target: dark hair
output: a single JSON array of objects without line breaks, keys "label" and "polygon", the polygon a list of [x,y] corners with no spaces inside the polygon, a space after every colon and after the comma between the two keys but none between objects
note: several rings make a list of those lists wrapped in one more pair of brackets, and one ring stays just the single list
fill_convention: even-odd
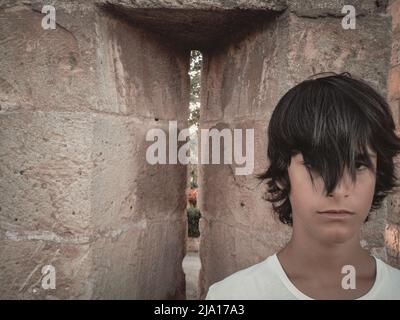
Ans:
[{"label": "dark hair", "polygon": [[[395,132],[395,125],[390,108],[384,98],[363,80],[354,78],[348,73],[337,74],[331,73],[332,75],[305,80],[291,89],[281,98],[273,112],[268,126],[268,157],[270,161],[269,167],[264,173],[257,175],[258,180],[267,180],[269,196],[267,200],[273,203],[273,209],[279,216],[280,221],[292,226],[292,208],[289,200],[290,184],[287,169],[290,163],[291,156],[301,152],[314,185],[314,183],[309,167],[321,176],[324,182],[327,196],[333,191],[343,173],[345,165],[348,168],[353,182],[356,180],[356,163],[361,163],[374,172],[373,164],[368,154],[367,146],[377,153],[376,181],[372,209],[378,209],[384,199],[394,187],[397,187],[393,157],[400,153],[400,139]],[[277,185],[278,181],[282,188]]]}]

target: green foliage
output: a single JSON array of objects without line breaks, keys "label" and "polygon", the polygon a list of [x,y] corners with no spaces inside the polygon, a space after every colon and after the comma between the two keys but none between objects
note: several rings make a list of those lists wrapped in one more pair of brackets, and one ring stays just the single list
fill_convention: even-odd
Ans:
[{"label": "green foliage", "polygon": [[190,102],[194,104],[195,104],[199,103],[200,99],[201,76],[202,60],[202,56],[200,52],[201,51],[192,50],[191,53],[190,66],[190,70],[189,72],[191,89],[190,90]]},{"label": "green foliage", "polygon": [[188,122],[189,127],[193,125],[196,125],[197,127],[198,128],[200,116],[200,110],[199,106],[194,106],[190,113],[189,119]]},{"label": "green foliage", "polygon": [[198,51],[192,50],[191,53],[189,74],[190,78],[190,114],[188,123],[190,128],[194,124],[198,129],[200,114],[200,96],[201,80],[202,58],[202,54]]}]

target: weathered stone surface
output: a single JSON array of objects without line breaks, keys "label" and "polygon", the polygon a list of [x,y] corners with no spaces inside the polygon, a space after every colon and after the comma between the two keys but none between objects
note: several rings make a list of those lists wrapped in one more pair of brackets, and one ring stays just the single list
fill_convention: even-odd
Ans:
[{"label": "weathered stone surface", "polygon": [[294,12],[298,16],[314,18],[330,16],[341,17],[345,16],[347,13],[342,13],[342,8],[346,5],[350,5],[354,6],[355,10],[356,16],[363,15],[373,14],[381,12],[385,12],[386,8],[386,1],[362,0],[353,0],[349,1],[337,0],[324,0],[320,1],[306,0],[288,0],[287,2],[290,11]]},{"label": "weathered stone surface", "polygon": [[[400,50],[399,46],[400,38],[400,30],[399,26],[400,18],[400,0],[391,0],[387,11],[392,19],[392,41],[391,64],[391,68],[388,75],[388,99],[396,122],[397,134],[400,134],[400,85],[399,62]],[[399,235],[400,217],[400,207],[399,203],[400,199],[398,191],[388,197],[388,216],[385,234],[385,240],[388,257],[388,262],[392,265],[398,268],[400,267],[400,239]],[[395,163],[396,174],[398,177],[400,173],[399,158],[398,156]]]},{"label": "weathered stone surface", "polygon": [[204,51],[204,69],[202,79],[202,122],[248,117],[259,119],[269,117],[272,112],[272,106],[279,100],[282,90],[279,86],[280,81],[279,77],[284,76],[285,60],[281,50],[287,50],[284,40],[278,40],[285,35],[285,21],[273,18],[261,24],[257,32],[250,32],[245,39],[218,50]]},{"label": "weathered stone surface", "polygon": [[96,108],[97,99],[96,78],[95,41],[93,11],[83,6],[78,8],[74,12],[71,8],[63,6],[57,7],[57,14],[56,19],[58,28],[54,30],[44,30],[41,25],[42,18],[41,7],[37,9],[22,5],[5,9],[0,11],[1,44],[0,49],[0,104],[2,110],[35,110],[86,111]]},{"label": "weathered stone surface", "polygon": [[[0,283],[4,283],[0,296],[10,298],[131,298],[150,297],[156,291],[160,298],[184,298],[184,280],[180,263],[183,259],[186,232],[185,193],[186,169],[183,165],[152,166],[145,161],[146,148],[151,142],[145,142],[147,129],[158,127],[167,130],[169,125],[163,120],[146,126],[137,118],[103,114],[43,112],[7,112],[0,116],[0,148],[2,156],[0,162],[1,249],[2,269]],[[38,288],[41,267],[49,263],[57,269],[57,290],[50,293]],[[148,269],[147,262],[157,266],[147,278],[140,274]],[[15,261],[24,265],[24,269],[11,276],[15,269]],[[27,283],[17,291],[8,284],[21,285],[28,278]],[[135,269],[138,257],[143,257],[141,269]],[[35,260],[31,255],[23,256],[26,250],[36,251]],[[168,282],[157,278],[160,274],[168,276]],[[175,188],[165,191],[165,181]],[[154,261],[155,257],[160,258],[157,265]],[[153,252],[151,257],[143,252]],[[84,287],[78,283],[88,282]],[[82,269],[77,268],[82,262]]]},{"label": "weathered stone surface", "polygon": [[115,3],[111,4],[107,2],[107,4],[99,7],[105,11],[117,16],[121,17],[130,23],[136,26],[144,27],[163,37],[163,42],[172,44],[175,48],[182,47],[189,49],[201,49],[214,48],[225,45],[233,40],[232,38],[246,33],[246,31],[256,28],[260,24],[267,20],[276,13],[274,10],[251,10],[247,9],[243,10],[235,9],[224,10],[218,9],[192,9],[180,8],[176,9],[154,8],[150,9],[146,8],[139,8],[119,3]]},{"label": "weathered stone surface", "polygon": [[[202,110],[203,121],[216,120],[253,115],[259,117],[269,117],[273,107],[284,93],[291,87],[308,77],[316,73],[330,71],[342,72],[349,71],[354,75],[365,79],[386,95],[387,60],[390,55],[387,38],[383,35],[389,27],[387,17],[360,17],[357,32],[342,29],[340,22],[336,18],[312,19],[299,18],[294,15],[290,15],[285,18],[274,19],[260,27],[258,31],[248,34],[246,39],[217,51],[204,52],[205,57],[202,84]],[[377,61],[372,66],[370,60]],[[373,36],[374,32],[380,36]]]},{"label": "weathered stone surface", "polygon": [[399,100],[400,98],[400,64],[391,68],[389,72],[388,86],[388,93],[390,97],[391,100]]},{"label": "weathered stone surface", "polygon": [[[386,7],[386,1],[270,1],[216,0],[187,1],[125,0],[55,1],[57,30],[45,30],[41,28],[43,2],[38,0],[0,1],[0,190],[0,297],[12,299],[104,299],[166,299],[185,298],[185,286],[181,262],[185,254],[186,228],[185,203],[186,168],[182,165],[149,165],[144,155],[150,143],[145,141],[146,132],[151,128],[168,129],[168,120],[177,120],[180,129],[185,128],[188,116],[189,82],[189,49],[202,49],[205,59],[202,82],[202,128],[255,128],[255,174],[266,169],[266,128],[273,109],[282,94],[294,85],[315,73],[327,71],[347,71],[368,81],[384,94],[388,93],[393,110],[398,111],[398,89],[396,85],[398,17],[399,0],[390,2],[388,12],[393,18],[382,14]],[[235,165],[201,165],[199,174],[201,186],[199,202],[202,211],[200,256],[203,264],[199,284],[202,298],[211,284],[238,270],[260,261],[283,246],[290,236],[290,228],[284,226],[273,216],[270,204],[263,199],[265,188],[252,176],[234,175]],[[374,213],[363,229],[363,245],[374,254],[394,264],[399,262],[397,197],[392,197],[388,206]],[[356,6],[357,30],[344,30],[341,25],[341,8],[345,3]],[[41,289],[41,267],[52,264],[57,271],[57,288],[49,291]],[[392,47],[388,31],[392,28],[394,38]],[[393,66],[388,79],[390,55]]]},{"label": "weathered stone surface", "polygon": [[[2,284],[0,294],[3,299],[153,299],[185,299],[185,279],[180,264],[185,254],[182,244],[186,234],[186,219],[179,221],[166,220],[148,224],[144,220],[134,224],[125,224],[123,230],[108,233],[94,241],[80,244],[65,241],[60,244],[57,238],[44,240],[31,238],[5,239],[2,231],[0,243],[0,257],[7,257],[7,261],[2,264],[1,268],[2,274],[1,278]],[[42,286],[42,268],[46,265],[53,265],[56,271],[56,290],[44,290]],[[163,244],[164,248],[160,251],[159,243]]]},{"label": "weathered stone surface", "polygon": [[135,115],[160,119],[179,120],[188,120],[189,88],[189,77],[187,73],[189,66],[189,51],[173,47],[158,36],[134,27],[126,22],[102,10],[97,21],[97,32],[100,45],[97,51],[98,65],[98,80],[101,94],[98,107],[101,111]]},{"label": "weathered stone surface", "polygon": [[393,66],[399,65],[400,63],[400,32],[397,34],[393,35],[392,47],[391,64]]},{"label": "weathered stone surface", "polygon": [[[387,251],[389,257],[394,258],[398,260],[400,257],[400,228],[398,224],[388,223],[386,227],[385,234],[386,245]],[[395,264],[396,267],[399,264]]]},{"label": "weathered stone surface", "polygon": [[59,235],[82,234],[91,226],[90,217],[91,204],[90,193],[92,164],[91,155],[92,131],[92,117],[86,113],[50,112],[9,112],[0,114],[0,174],[1,224],[7,231],[19,233],[26,230],[34,231],[49,230]]},{"label": "weathered stone surface", "polygon": [[[363,247],[370,251],[373,249],[378,250],[376,249],[384,248],[385,240],[385,230],[387,219],[388,212],[387,205],[387,199],[385,199],[380,209],[376,211],[371,211],[369,214],[369,218],[367,222],[365,222],[361,230],[361,242]],[[383,259],[386,257],[382,257]]]},{"label": "weathered stone surface", "polygon": [[[147,162],[146,150],[154,141],[146,141],[147,130],[159,128],[168,133],[168,122],[151,120],[146,126],[141,120],[134,117],[117,117],[106,115],[96,115],[93,131],[94,135],[93,154],[95,161],[91,185],[92,189],[93,210],[96,214],[93,218],[92,224],[103,230],[110,228],[119,227],[142,219],[158,221],[168,219],[177,218],[177,212],[180,212],[179,217],[184,217],[183,213],[186,206],[185,193],[185,184],[181,183],[186,180],[186,167],[180,164],[152,165]],[[165,187],[166,182],[175,187],[166,192]],[[184,128],[184,123],[180,122],[177,128]]]},{"label": "weathered stone surface", "polygon": [[186,253],[183,245],[185,240],[187,225],[183,212],[178,219],[166,219],[152,222],[147,220],[143,220],[129,227],[129,223],[123,226],[130,229],[108,238],[102,238],[94,244],[92,253],[93,271],[89,278],[94,285],[92,299],[185,299],[185,276],[182,269],[182,261]]},{"label": "weathered stone surface", "polygon": [[389,6],[387,11],[390,16],[391,16],[392,20],[392,30],[395,34],[396,33],[400,32],[400,1],[396,0],[390,0],[390,6]]},{"label": "weathered stone surface", "polygon": [[375,16],[357,17],[357,26],[355,30],[343,30],[340,20],[330,17],[319,19],[300,18],[292,14],[290,18],[289,34],[286,43],[291,44],[288,48],[288,55],[290,82],[298,82],[308,75],[329,71],[341,72],[346,71],[367,81],[378,89],[382,94],[386,95],[387,77],[389,67],[388,62],[390,58],[390,40],[387,36],[387,31],[390,27],[390,19],[386,16],[377,15]]},{"label": "weathered stone surface", "polygon": [[[91,244],[87,243],[78,244],[71,242],[60,243],[56,240],[20,239],[5,239],[3,227],[0,231],[1,240],[0,241],[0,256],[2,260],[0,268],[1,278],[0,295],[2,299],[90,299],[92,296],[92,284],[89,279],[91,272],[90,249]],[[42,284],[43,277],[42,268],[47,265],[52,265],[55,269],[56,289],[43,289]]]},{"label": "weathered stone surface", "polygon": [[[135,9],[177,9],[216,10],[244,9],[245,10],[275,10],[277,11],[285,9],[287,5],[285,0],[252,0],[248,1],[242,0],[193,0],[189,1],[171,0],[87,0],[84,4],[90,6],[94,4],[99,5],[111,3],[121,5]],[[40,0],[2,0],[0,3],[0,8],[14,6],[18,4],[31,5],[44,5]],[[56,0],[51,3],[56,6],[67,4],[69,6],[79,6],[81,1],[75,0]]]},{"label": "weathered stone surface", "polygon": [[286,1],[278,0],[252,0],[248,1],[240,0],[207,0],[185,1],[174,0],[172,1],[160,0],[162,1],[154,0],[129,0],[117,1],[113,0],[109,1],[98,0],[97,3],[116,3],[125,5],[132,8],[142,8],[153,9],[157,8],[180,9],[214,10],[244,9],[261,10],[280,10],[284,9],[286,5]]},{"label": "weathered stone surface", "polygon": [[[0,238],[1,298],[51,299],[156,298],[172,299],[185,297],[185,283],[181,264],[184,257],[187,231],[185,209],[186,166],[180,165],[150,165],[146,160],[146,149],[152,142],[145,141],[147,130],[154,128],[168,129],[168,120],[177,120],[179,129],[186,128],[188,115],[189,81],[188,74],[189,52],[163,44],[157,36],[138,29],[90,4],[64,1],[56,3],[57,13],[57,29],[44,31],[41,27],[41,3],[23,4],[2,9],[0,23],[4,31],[0,51]],[[48,291],[41,288],[41,268],[47,264],[54,265],[57,274],[56,289]]]}]

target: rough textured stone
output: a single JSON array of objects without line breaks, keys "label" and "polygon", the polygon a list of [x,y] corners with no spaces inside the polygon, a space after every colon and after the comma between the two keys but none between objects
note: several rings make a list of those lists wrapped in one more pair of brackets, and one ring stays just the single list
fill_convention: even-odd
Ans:
[{"label": "rough textured stone", "polygon": [[0,150],[1,155],[0,164],[1,223],[10,232],[21,232],[27,230],[50,230],[58,235],[83,234],[91,225],[89,213],[91,209],[90,197],[91,175],[93,164],[91,157],[92,129],[92,119],[90,115],[84,113],[50,112],[7,112],[0,115]]},{"label": "rough textured stone", "polygon": [[386,96],[387,76],[389,68],[388,62],[390,58],[390,45],[387,31],[390,27],[390,21],[388,17],[378,15],[362,17],[358,17],[356,30],[343,30],[339,20],[331,17],[320,19],[314,19],[300,18],[290,15],[289,38],[286,43],[291,44],[288,51],[290,82],[297,82],[301,80],[299,77],[321,72],[332,71],[339,72],[348,71],[353,75],[364,79]]},{"label": "rough textured stone", "polygon": [[140,8],[119,3],[108,3],[100,8],[122,18],[134,25],[144,27],[163,37],[163,42],[173,44],[175,48],[182,47],[193,49],[202,49],[218,47],[230,42],[232,37],[237,37],[241,34],[245,34],[247,30],[254,29],[261,23],[277,13],[273,10],[241,10],[234,8],[227,10],[216,9],[212,10],[208,9],[196,9],[183,7],[175,9],[155,8],[150,9],[146,8]]},{"label": "rough textured stone", "polygon": [[186,235],[186,219],[182,213],[180,220],[167,219],[146,223],[146,219],[140,227],[140,222],[119,234],[109,238],[102,238],[93,245],[92,255],[93,263],[93,271],[89,278],[94,285],[92,299],[185,299],[185,276],[182,269],[182,261],[185,255],[185,249],[182,245]]},{"label": "rough textured stone", "polygon": [[97,99],[96,76],[95,70],[96,66],[95,53],[93,11],[85,7],[79,8],[79,16],[64,5],[57,8],[57,26],[56,30],[44,30],[41,26],[41,21],[44,16],[41,12],[41,8],[33,8],[21,5],[2,10],[0,14],[1,43],[0,50],[0,103],[2,111],[13,110],[37,110],[86,111],[96,108]]},{"label": "rough textured stone", "polygon": [[[56,240],[42,239],[5,239],[3,228],[0,232],[1,239],[0,242],[0,255],[2,262],[0,267],[1,275],[1,280],[0,295],[2,299],[88,299],[92,297],[92,283],[89,279],[91,273],[90,243],[85,243],[79,244],[71,242],[67,242],[61,243]],[[56,271],[56,289],[43,290],[42,283],[43,278],[42,269],[46,265],[52,265]]]},{"label": "rough textured stone", "polygon": [[[120,117],[104,114],[37,112],[9,112],[0,116],[0,149],[3,155],[0,162],[1,246],[2,270],[0,282],[22,286],[18,291],[7,285],[3,286],[0,295],[7,298],[151,298],[155,291],[159,298],[183,298],[185,284],[180,263],[184,257],[184,246],[186,237],[185,194],[186,169],[182,165],[152,166],[145,161],[146,147],[151,143],[144,141],[147,129],[157,127],[167,130],[166,121],[145,125],[134,117]],[[57,272],[57,289],[50,294],[40,289],[40,270],[44,264],[52,264]],[[24,269],[12,276],[16,262],[24,264]],[[166,193],[162,180],[177,186]],[[37,259],[29,255],[24,257],[25,250],[37,252]],[[161,275],[168,275],[168,282],[157,278]],[[64,272],[64,268],[72,268],[76,266],[75,271]],[[140,262],[142,268],[134,268]],[[155,267],[153,271],[149,270],[150,265]],[[147,277],[143,277],[142,272],[146,272]],[[20,246],[18,250],[11,249]]]},{"label": "rough textured stone", "polygon": [[294,12],[298,16],[314,18],[330,16],[339,17],[345,16],[347,14],[341,12],[344,5],[350,5],[354,6],[357,16],[361,15],[365,15],[372,14],[379,12],[385,12],[387,4],[386,1],[364,0],[353,0],[349,1],[337,0],[324,0],[320,1],[306,0],[289,0],[287,2],[289,6],[290,11]]},{"label": "rough textured stone", "polygon": [[[187,127],[189,92],[189,52],[163,44],[158,36],[129,25],[126,21],[101,10],[92,3],[57,2],[57,30],[41,29],[41,3],[2,5],[0,22],[2,30],[0,52],[0,240],[0,297],[12,299],[105,299],[131,299],[142,298],[181,299],[185,298],[185,281],[182,268],[187,234],[185,207],[186,166],[181,165],[149,165],[145,157],[147,148],[152,142],[145,141],[147,130],[154,128],[168,129],[168,120],[177,120],[179,129]],[[47,264],[54,265],[56,272],[56,290],[44,290],[41,286],[41,268]]]},{"label": "rough textured stone", "polygon": [[242,0],[200,0],[196,1],[162,0],[125,0],[121,1],[113,0],[100,0],[96,3],[103,3],[101,2],[122,4],[132,8],[139,8],[154,9],[158,8],[179,9],[213,10],[248,9],[257,10],[283,10],[286,6],[286,1],[278,0],[252,0],[248,1]]},{"label": "rough textured stone", "polygon": [[[101,96],[98,107],[101,111],[128,114],[159,119],[184,120],[188,118],[188,102],[189,78],[187,73],[190,53],[186,50],[180,50],[167,43],[161,37],[134,27],[128,23],[105,11],[101,11],[96,23],[98,39],[100,45],[97,51],[99,67],[98,78]],[[162,85],[168,82],[168,86]]]},{"label": "rough textured stone", "polygon": [[400,32],[400,1],[396,0],[395,1],[391,1],[390,5],[388,8],[388,13],[391,15],[392,19],[392,28],[393,32]]},{"label": "rough textured stone", "polygon": [[397,34],[393,35],[392,49],[392,53],[391,64],[393,66],[399,65],[400,63],[400,32]]},{"label": "rough textured stone", "polygon": [[[150,143],[144,140],[149,128],[168,129],[168,120],[177,120],[180,130],[187,126],[189,95],[189,49],[202,49],[204,56],[201,121],[202,128],[255,128],[255,174],[266,169],[266,129],[271,113],[279,98],[291,87],[314,73],[326,71],[348,71],[367,80],[380,91],[391,96],[392,109],[397,110],[396,64],[388,79],[390,54],[392,49],[392,63],[396,63],[399,0],[391,1],[387,13],[392,15],[393,45],[389,43],[390,18],[385,15],[386,1],[284,1],[202,0],[198,1],[130,0],[52,1],[57,10],[57,30],[42,30],[41,25],[43,0],[5,0],[0,2],[0,194],[0,297],[11,299],[74,299],[173,299],[185,297],[185,277],[182,270],[187,234],[185,207],[186,168],[182,165],[149,165],[145,160],[145,152]],[[211,284],[238,270],[260,261],[283,246],[290,236],[290,228],[284,226],[273,216],[270,204],[263,199],[264,189],[253,176],[238,176],[234,174],[235,165],[201,165],[199,177],[201,186],[199,201],[202,213],[200,254],[202,263],[199,285],[201,299]],[[394,264],[399,263],[397,198],[392,197],[388,206],[372,214],[371,219],[363,228],[363,245],[373,253]],[[354,4],[357,10],[357,30],[344,30],[341,26],[341,9],[344,4]],[[54,265],[57,273],[56,290],[43,290],[41,268],[48,264]]]},{"label": "rough textured stone", "polygon": [[[399,20],[400,22],[400,0],[391,0],[387,11],[392,19],[392,47],[391,68],[388,77],[388,98],[393,113],[395,117],[398,135],[400,134],[399,130],[400,122],[400,76],[399,59],[400,53],[399,49],[400,35]],[[394,266],[400,267],[400,239],[399,234],[400,218],[399,193],[398,191],[388,197],[388,216],[385,234],[385,238],[388,257],[388,262]],[[396,157],[396,175],[400,176],[399,157]]]},{"label": "rough textured stone", "polygon": [[388,255],[393,258],[398,259],[399,259],[400,254],[400,228],[398,224],[393,224],[389,223],[386,227],[385,234],[386,244]]},{"label": "rough textured stone", "polygon": [[400,98],[400,65],[398,65],[391,68],[389,73],[389,77],[388,81],[389,81],[388,85],[389,85],[388,89],[388,93],[391,100],[399,100]]},{"label": "rough textured stone", "polygon": [[399,197],[397,193],[394,194],[388,197],[388,204],[389,208],[388,209],[389,213],[388,215],[387,224],[400,225],[400,201]]}]

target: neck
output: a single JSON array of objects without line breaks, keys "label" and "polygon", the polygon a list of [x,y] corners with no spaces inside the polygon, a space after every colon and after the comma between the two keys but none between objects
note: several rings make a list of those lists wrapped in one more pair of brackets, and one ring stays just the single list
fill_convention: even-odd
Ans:
[{"label": "neck", "polygon": [[357,234],[352,238],[340,243],[332,243],[320,241],[305,233],[301,233],[294,229],[291,239],[285,248],[281,251],[283,255],[289,256],[293,260],[304,266],[314,266],[310,269],[321,268],[327,272],[331,271],[336,273],[339,267],[340,269],[345,265],[357,265],[360,260],[368,256],[368,252],[361,247],[359,234]]}]

